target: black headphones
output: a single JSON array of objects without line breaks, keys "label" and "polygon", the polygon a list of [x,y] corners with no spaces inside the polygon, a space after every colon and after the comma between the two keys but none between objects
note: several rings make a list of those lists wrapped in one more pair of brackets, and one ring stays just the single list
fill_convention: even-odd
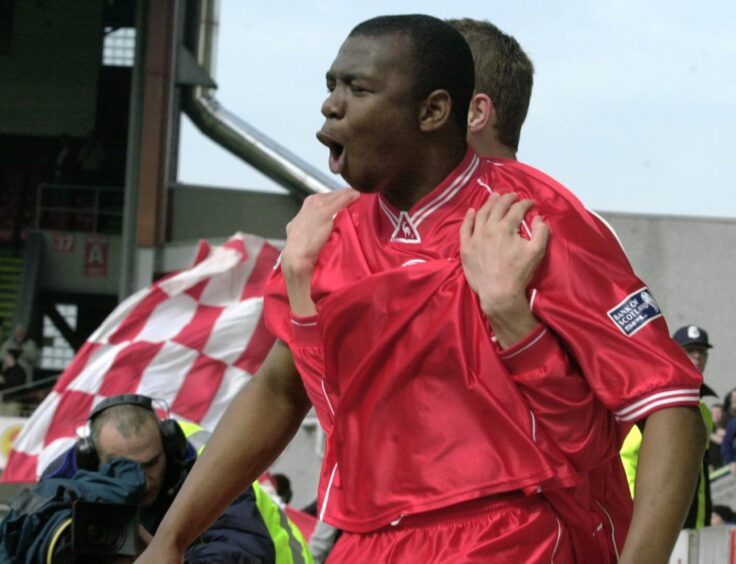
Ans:
[{"label": "black headphones", "polygon": [[[158,422],[167,463],[167,473],[183,467],[186,461],[187,440],[182,429],[175,420],[171,419],[160,420],[153,407],[152,398],[137,394],[122,394],[107,398],[99,403],[91,412],[88,418],[89,424],[102,412],[112,407],[122,405],[134,405],[146,409],[154,414]],[[100,463],[98,454],[91,435],[78,440],[74,447],[76,464],[78,469],[96,471]]]}]

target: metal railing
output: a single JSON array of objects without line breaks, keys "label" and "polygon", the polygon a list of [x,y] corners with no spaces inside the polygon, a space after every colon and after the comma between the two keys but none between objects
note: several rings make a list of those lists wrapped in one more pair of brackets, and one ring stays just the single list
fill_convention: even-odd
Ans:
[{"label": "metal railing", "polygon": [[[315,193],[324,193],[342,187],[343,183],[312,166],[225,108],[215,97],[213,84],[190,85],[183,97],[183,108],[192,121],[202,132],[224,148],[288,190],[299,199]],[[188,46],[198,65],[210,76],[213,72],[216,41],[219,25],[219,0],[200,0],[195,20],[188,23],[195,26],[194,43]]]},{"label": "metal railing", "polygon": [[77,231],[97,233],[120,233],[122,226],[124,192],[121,187],[73,185],[43,183],[37,187],[36,230]]},{"label": "metal railing", "polygon": [[0,390],[0,403],[10,402],[18,404],[19,410],[16,416],[23,417],[29,417],[45,397],[52,389],[61,374],[57,375],[8,388]]}]

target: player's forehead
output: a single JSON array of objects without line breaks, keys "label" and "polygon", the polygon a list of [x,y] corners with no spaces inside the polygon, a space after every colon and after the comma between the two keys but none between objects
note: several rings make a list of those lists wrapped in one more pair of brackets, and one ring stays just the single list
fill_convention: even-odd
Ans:
[{"label": "player's forehead", "polygon": [[348,37],[341,46],[326,75],[328,79],[343,80],[347,77],[358,77],[376,80],[383,80],[396,73],[405,75],[410,66],[412,54],[410,39],[402,34],[393,32],[379,35],[359,35]]}]

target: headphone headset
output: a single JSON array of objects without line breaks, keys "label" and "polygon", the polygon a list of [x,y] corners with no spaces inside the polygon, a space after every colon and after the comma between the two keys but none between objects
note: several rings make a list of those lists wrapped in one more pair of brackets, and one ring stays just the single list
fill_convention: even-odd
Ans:
[{"label": "headphone headset", "polygon": [[[137,394],[122,394],[107,398],[99,403],[91,412],[88,418],[90,425],[100,413],[110,408],[121,405],[132,405],[140,407],[149,411],[155,415],[161,434],[164,452],[167,464],[167,473],[183,467],[186,461],[187,440],[182,429],[175,420],[168,418],[164,420],[160,420],[153,407],[152,398]],[[78,469],[96,471],[100,463],[99,456],[91,436],[80,438],[75,445],[75,458]]]}]

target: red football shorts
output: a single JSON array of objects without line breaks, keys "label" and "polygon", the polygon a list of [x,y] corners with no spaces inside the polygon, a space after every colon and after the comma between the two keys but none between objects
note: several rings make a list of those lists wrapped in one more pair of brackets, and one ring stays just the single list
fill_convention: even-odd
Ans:
[{"label": "red football shorts", "polygon": [[425,513],[404,517],[396,526],[388,526],[370,533],[343,533],[328,558],[329,564],[389,563],[393,564],[442,563],[512,563],[516,564],[549,563],[564,564],[574,562],[572,547],[566,527],[545,499],[536,495],[527,497],[519,494],[488,497]]}]

